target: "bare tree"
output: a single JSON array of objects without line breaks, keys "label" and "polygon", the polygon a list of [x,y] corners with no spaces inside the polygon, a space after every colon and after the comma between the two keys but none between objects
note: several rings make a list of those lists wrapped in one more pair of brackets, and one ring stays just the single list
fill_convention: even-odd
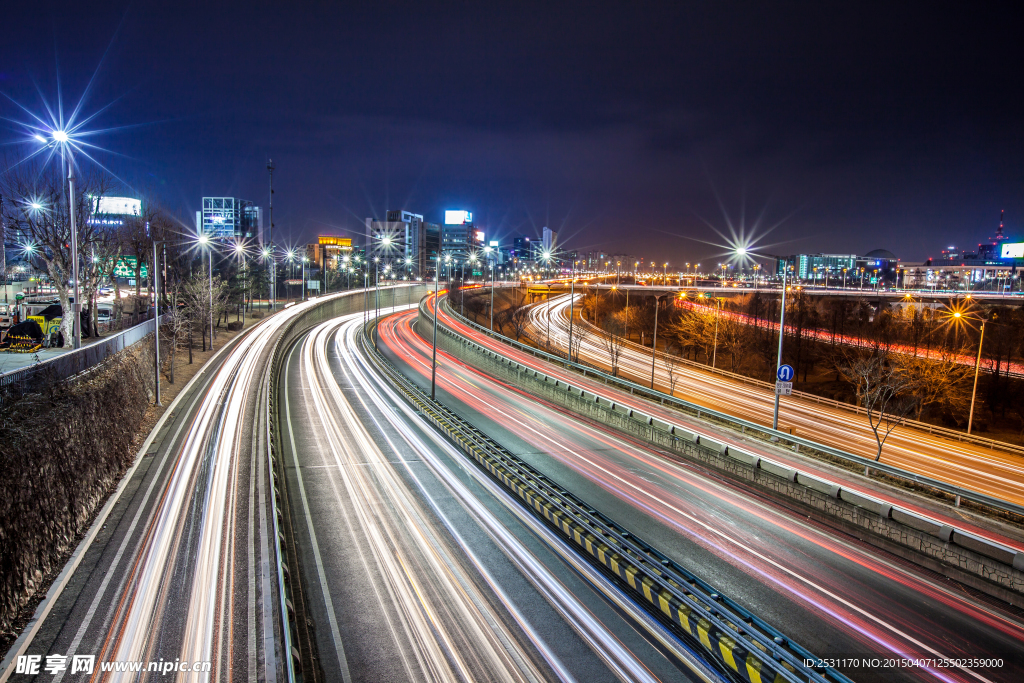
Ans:
[{"label": "bare tree", "polygon": [[586,316],[589,321],[596,326],[600,326],[604,318],[610,310],[610,305],[607,295],[602,295],[599,291],[593,294],[588,294],[584,297],[581,314]]},{"label": "bare tree", "polygon": [[904,354],[893,354],[890,358],[909,382],[908,393],[916,399],[916,417],[919,421],[925,408],[930,405],[940,405],[953,413],[966,416],[968,401],[968,385],[974,369],[969,365],[959,362],[957,359],[970,356],[970,350],[965,347],[955,352],[944,348],[938,351],[938,357],[926,358]]},{"label": "bare tree", "polygon": [[665,353],[661,356],[663,361],[669,383],[670,395],[674,396],[674,390],[679,378],[679,371],[681,363],[681,359],[676,352],[676,348],[670,343],[667,347]]},{"label": "bare tree", "polygon": [[[75,198],[75,225],[71,227],[68,209],[68,194],[64,179],[63,168],[60,164],[9,163],[5,158],[4,163],[6,170],[0,177],[0,194],[12,199],[3,203],[4,219],[8,236],[24,244],[34,246],[34,256],[42,261],[51,280],[55,286],[63,313],[61,331],[65,345],[72,344],[73,312],[68,285],[73,277],[73,265],[70,247],[73,228],[76,233],[80,263],[89,253],[96,236],[96,226],[90,221],[92,210],[90,197],[108,194],[111,186],[110,181],[100,174],[79,172]],[[80,271],[80,281],[85,270],[84,266]]]},{"label": "bare tree", "polygon": [[98,313],[96,303],[99,288],[112,280],[116,281],[114,270],[122,252],[117,226],[105,225],[96,225],[92,233],[92,242],[88,245],[83,266],[80,270],[80,279],[82,283],[82,299],[88,303],[87,324],[83,325],[84,331],[88,331],[90,335],[98,335]]},{"label": "bare tree", "polygon": [[589,324],[584,323],[580,324],[574,324],[572,327],[572,333],[570,353],[570,361],[579,362],[580,350],[582,346],[590,336],[591,328]]},{"label": "bare tree", "polygon": [[604,320],[600,328],[606,333],[601,335],[602,345],[608,354],[611,368],[611,374],[616,377],[618,373],[619,360],[622,352],[624,339],[620,336],[623,331],[623,325],[620,317],[615,315],[607,315]]},{"label": "bare tree", "polygon": [[[228,285],[218,276],[212,279],[212,310],[211,306],[211,281],[202,273],[198,273],[183,283],[181,294],[181,299],[192,328],[199,327],[202,344],[202,350],[206,351],[206,334],[208,330],[210,317],[227,306],[229,291]],[[212,338],[210,344],[212,349]]]},{"label": "bare tree", "polygon": [[876,461],[880,460],[884,443],[893,430],[913,409],[917,401],[911,394],[914,387],[914,379],[904,372],[887,352],[878,350],[868,354],[850,354],[839,363],[838,370],[856,389],[859,404],[865,408],[869,423],[877,443]]},{"label": "bare tree", "polygon": [[505,311],[505,319],[511,330],[514,334],[517,341],[520,341],[530,324],[530,307],[524,303],[514,302]]},{"label": "bare tree", "polygon": [[689,349],[698,350],[703,353],[706,361],[710,361],[715,341],[716,310],[705,307],[695,307],[683,310],[679,317],[667,327],[666,333],[681,349]]}]

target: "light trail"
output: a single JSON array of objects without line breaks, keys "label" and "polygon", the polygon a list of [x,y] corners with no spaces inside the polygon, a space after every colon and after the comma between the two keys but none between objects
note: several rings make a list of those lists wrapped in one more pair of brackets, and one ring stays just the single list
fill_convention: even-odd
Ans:
[{"label": "light trail", "polygon": [[[572,668],[556,655],[550,641],[550,623],[539,629],[537,613],[525,613],[519,603],[522,597],[510,595],[482,557],[474,552],[446,510],[449,506],[424,483],[423,463],[532,584],[621,680],[652,681],[659,680],[560,579],[472,494],[453,468],[436,455],[440,449],[460,464],[464,458],[428,427],[427,435],[412,426],[422,421],[366,364],[357,346],[362,314],[331,320],[311,330],[288,365],[297,359],[302,398],[297,398],[287,384],[284,396],[290,441],[295,424],[314,435],[315,450],[306,445],[303,465],[296,461],[296,470],[315,468],[320,491],[330,490],[333,523],[345,528],[346,552],[358,555],[359,577],[347,572],[347,581],[373,585],[375,610],[387,624],[387,639],[403,659],[402,677],[408,680],[490,680],[531,681],[546,680],[548,676],[531,662],[531,654],[517,642],[523,632],[559,679],[573,681]],[[499,599],[507,612],[496,612],[476,584],[481,579]],[[312,514],[307,503],[302,474],[299,486],[307,516]],[[462,566],[464,556],[480,579]]]},{"label": "light trail", "polygon": [[[1015,619],[999,613],[863,545],[836,538],[831,530],[802,520],[775,506],[749,497],[747,490],[708,478],[699,468],[670,463],[643,445],[571,418],[478,373],[439,353],[438,387],[467,410],[479,411],[490,424],[485,430],[501,429],[521,440],[543,469],[550,470],[552,461],[594,486],[646,518],[673,531],[665,537],[685,566],[698,557],[710,573],[704,577],[715,584],[734,573],[722,569],[722,562],[745,575],[748,580],[719,587],[727,593],[751,596],[747,605],[813,651],[865,651],[878,655],[971,652],[981,647],[1018,649],[1024,641],[1024,627]],[[429,347],[409,328],[410,316],[394,316],[382,329],[381,342],[422,376],[429,372]],[[1005,672],[933,670],[900,673],[963,680],[1003,678]],[[555,477],[613,517],[621,516],[559,475]],[[718,559],[710,560],[685,548],[694,543]],[[778,606],[779,596],[788,596],[789,608]],[[650,522],[635,521],[650,536]],[[763,588],[753,591],[751,579]],[[969,642],[973,633],[979,642]]]},{"label": "light trail", "polygon": [[[1009,453],[996,452],[967,443],[957,442],[907,427],[897,427],[886,442],[881,459],[885,463],[1011,502],[1024,505],[1024,457]],[[680,363],[673,369],[677,379],[674,395],[690,402],[763,425],[771,425],[774,396],[769,390],[703,371]],[[865,416],[793,397],[783,399],[780,406],[780,429],[793,427],[800,436],[872,459],[877,447]],[[545,334],[550,314],[552,345],[565,348],[568,342],[568,296],[551,298],[550,306],[542,304],[533,308],[531,321],[534,337]],[[626,341],[619,359],[619,373],[635,379],[642,384],[650,384],[651,351]],[[589,333],[580,346],[580,359],[604,369],[609,366],[608,352],[601,346],[600,335],[604,333],[578,318],[575,325],[586,325]],[[654,367],[657,387],[667,392],[670,383],[664,357],[660,353]],[[675,421],[694,422],[679,413],[670,411]],[[503,354],[510,350],[499,344]]]}]

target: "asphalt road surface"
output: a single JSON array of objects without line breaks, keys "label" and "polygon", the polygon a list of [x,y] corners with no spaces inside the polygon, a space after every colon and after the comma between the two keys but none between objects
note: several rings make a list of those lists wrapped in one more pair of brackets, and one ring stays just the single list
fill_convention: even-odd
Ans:
[{"label": "asphalt road surface", "polygon": [[[896,427],[884,445],[882,461],[891,465],[1011,502],[1024,505],[1024,456],[951,440],[908,427]],[[783,397],[780,404],[779,427],[785,431],[792,427],[797,435],[868,458],[875,458],[877,446],[866,416],[793,397]],[[772,424],[774,394],[769,390],[681,364],[674,365],[675,396],[705,407],[767,426]],[[531,332],[535,339],[546,339],[549,320],[552,346],[567,349],[569,296],[563,294],[535,306],[532,313]],[[619,364],[619,374],[649,387],[651,375],[651,350],[634,343],[623,343]],[[601,340],[602,332],[576,318],[574,330],[585,324],[587,333],[580,346],[580,359],[604,369],[610,368],[609,352]],[[660,353],[655,363],[655,388],[668,392],[670,383],[665,358]]]},{"label": "asphalt road surface", "polygon": [[315,628],[319,681],[527,681],[696,680],[684,664],[641,635],[633,622],[603,600],[590,582],[572,569],[538,537],[544,531],[528,524],[529,515],[517,515],[518,503],[507,497],[373,374],[355,343],[362,315],[331,320],[313,329],[288,351],[278,389],[290,510],[306,599]]},{"label": "asphalt road surface", "polygon": [[[954,667],[928,666],[898,670],[839,665],[839,669],[855,680],[888,680],[1011,681],[1024,678],[1024,628],[1019,611],[971,593],[956,584],[794,514],[753,491],[723,480],[699,468],[678,462],[639,443],[572,416],[487,377],[438,352],[438,398],[521,457],[613,519],[644,536],[646,540],[817,655],[830,658],[895,657],[931,659],[992,656],[1002,660],[1002,667]],[[430,346],[411,329],[415,313],[391,316],[382,327],[380,343],[396,364],[423,386],[429,386]]]}]

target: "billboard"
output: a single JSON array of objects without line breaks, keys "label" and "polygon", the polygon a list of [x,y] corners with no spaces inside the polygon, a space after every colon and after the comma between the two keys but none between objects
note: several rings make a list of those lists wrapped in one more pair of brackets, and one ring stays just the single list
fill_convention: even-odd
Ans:
[{"label": "billboard", "polygon": [[1001,253],[1000,258],[1007,259],[1015,259],[1024,258],[1024,242],[1019,242],[1017,243],[1008,243],[1001,245]]},{"label": "billboard", "polygon": [[124,197],[97,197],[95,199],[94,214],[122,215],[141,215],[141,200]]},{"label": "billboard", "polygon": [[482,231],[475,231],[474,237],[477,242],[481,242],[481,243],[485,241],[485,233]]},{"label": "billboard", "polygon": [[452,225],[468,223],[472,223],[472,213],[464,210],[445,210],[445,225]]}]

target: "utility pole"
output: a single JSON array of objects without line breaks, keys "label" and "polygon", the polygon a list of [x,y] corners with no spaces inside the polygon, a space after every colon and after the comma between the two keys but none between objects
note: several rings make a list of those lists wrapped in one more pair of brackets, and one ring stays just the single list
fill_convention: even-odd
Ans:
[{"label": "utility pole", "polygon": [[973,383],[972,394],[967,431],[968,436],[971,434],[976,393],[982,348],[984,336],[985,322],[983,319],[981,322],[978,352],[976,360],[974,381]]},{"label": "utility pole", "polygon": [[81,349],[81,304],[78,297],[79,287],[79,274],[77,228],[75,220],[75,178],[73,164],[73,156],[69,148],[68,155],[69,206],[69,222],[71,241],[72,275],[73,283],[73,302],[72,306],[73,316],[73,349]]},{"label": "utility pole", "polygon": [[431,380],[431,399],[434,400],[436,392],[436,354],[437,348],[436,343],[438,307],[439,282],[441,258],[440,253],[438,253],[435,271],[435,307],[433,323],[432,342],[432,357]]},{"label": "utility pole", "polygon": [[[785,311],[787,271],[788,273],[788,261],[784,263],[782,286],[782,294],[780,315],[779,338],[777,361],[777,372],[782,364],[783,340],[784,336],[784,321]],[[778,430],[778,422],[780,395],[776,390],[774,404],[773,429]]]},{"label": "utility pole", "polygon": [[572,354],[573,328],[574,298],[575,266],[576,259],[574,257],[572,262],[571,277],[570,308],[569,345],[568,349],[569,353],[569,361],[573,362]]},{"label": "utility pole", "polygon": [[154,290],[154,344],[155,364],[154,368],[155,372],[155,406],[162,406],[160,390],[160,360],[159,337],[159,329],[160,301],[158,273],[157,262],[158,264],[158,256],[157,245],[163,245],[164,241],[154,241],[153,248],[153,263],[152,267]]},{"label": "utility pole", "polygon": [[655,370],[656,352],[657,334],[658,316],[660,305],[659,299],[656,295],[655,300],[655,313],[654,328],[652,348],[651,386],[653,391],[655,384]]},{"label": "utility pole", "polygon": [[273,179],[272,177],[275,166],[272,159],[268,159],[267,167],[269,178],[269,203],[268,207],[269,213],[269,246],[271,266],[270,291],[271,307],[272,312],[276,310],[276,263],[274,257],[274,238],[273,234],[274,230],[273,215]]}]

